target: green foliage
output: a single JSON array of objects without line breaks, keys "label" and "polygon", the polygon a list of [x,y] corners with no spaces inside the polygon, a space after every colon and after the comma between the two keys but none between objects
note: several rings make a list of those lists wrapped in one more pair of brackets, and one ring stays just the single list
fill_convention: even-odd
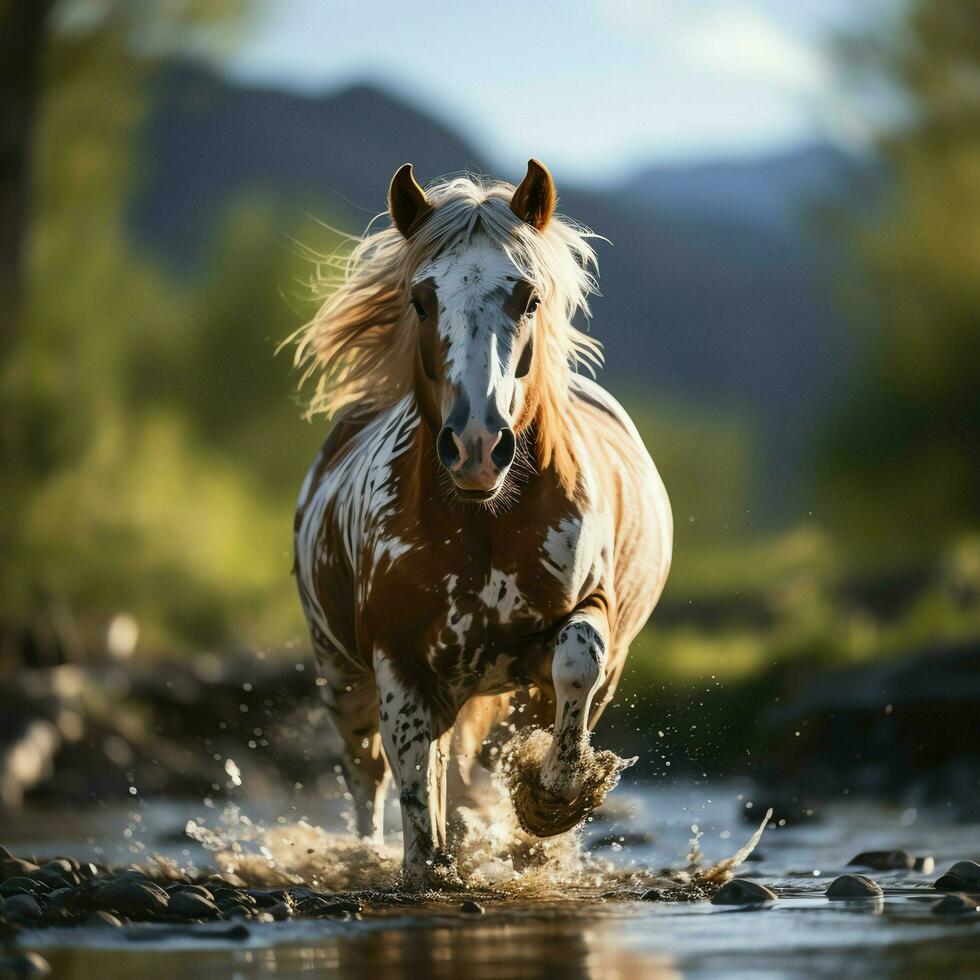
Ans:
[{"label": "green foliage", "polygon": [[980,360],[980,32],[980,5],[974,0],[921,0],[910,4],[901,36],[875,50],[871,69],[894,86],[907,106],[907,122],[881,139],[879,150],[891,185],[871,215],[853,229],[860,262],[855,270],[865,299],[868,355],[853,398],[843,407],[827,441],[826,483],[835,513],[848,530],[928,544],[956,530],[976,526],[980,518],[980,406],[975,369]]},{"label": "green foliage", "polygon": [[301,422],[288,355],[275,358],[276,345],[298,321],[280,293],[307,271],[287,247],[284,232],[295,219],[259,201],[244,202],[217,234],[218,248],[201,286],[177,284],[135,249],[124,231],[125,206],[137,163],[132,152],[145,105],[150,66],[128,54],[124,31],[104,29],[61,40],[50,51],[37,144],[37,206],[30,242],[30,279],[17,346],[3,373],[2,390],[9,460],[0,477],[5,505],[0,582],[0,622],[13,624],[44,620],[52,608],[69,609],[81,644],[98,649],[106,622],[121,609],[137,615],[145,649],[240,643],[280,645],[303,627],[290,572],[292,512],[296,490],[326,428]]}]

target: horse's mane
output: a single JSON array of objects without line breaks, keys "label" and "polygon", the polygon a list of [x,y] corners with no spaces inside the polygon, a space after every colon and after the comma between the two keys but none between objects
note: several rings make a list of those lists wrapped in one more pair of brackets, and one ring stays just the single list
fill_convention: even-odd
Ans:
[{"label": "horse's mane", "polygon": [[480,230],[501,247],[538,288],[540,303],[536,317],[534,366],[528,380],[528,422],[534,422],[538,463],[543,468],[553,464],[562,483],[570,490],[575,487],[577,472],[569,409],[571,373],[580,365],[590,369],[601,362],[601,344],[571,325],[576,312],[589,313],[588,297],[596,291],[594,250],[589,243],[590,231],[557,213],[542,232],[535,229],[511,212],[512,184],[465,175],[432,183],[425,192],[434,209],[408,240],[393,226],[374,231],[371,223],[363,237],[349,239],[354,244],[345,257],[319,259],[313,283],[315,297],[323,302],[314,317],[288,339],[296,344],[294,363],[302,369],[300,384],[316,379],[307,415],[368,415],[392,406],[413,390],[418,324],[408,299],[413,274],[447,245]]}]

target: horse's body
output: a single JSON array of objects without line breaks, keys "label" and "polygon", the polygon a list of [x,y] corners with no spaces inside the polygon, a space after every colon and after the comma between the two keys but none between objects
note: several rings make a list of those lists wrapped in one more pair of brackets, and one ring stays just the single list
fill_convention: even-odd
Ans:
[{"label": "horse's body", "polygon": [[[536,792],[572,812],[584,779],[577,768],[588,747],[588,732],[616,688],[630,644],[660,597],[670,563],[671,519],[667,496],[654,466],[625,411],[593,381],[570,373],[562,381],[565,418],[547,419],[528,410],[522,422],[519,402],[533,406],[531,394],[505,382],[509,363],[520,380],[518,342],[492,338],[497,319],[529,329],[535,315],[524,296],[516,313],[508,310],[512,266],[470,222],[468,232],[411,269],[412,283],[434,319],[434,350],[427,351],[421,327],[408,390],[389,404],[354,404],[334,428],[303,484],[296,518],[296,572],[332,719],[344,746],[344,773],[354,800],[361,834],[380,835],[389,766],[400,790],[407,873],[424,879],[439,875],[446,842],[447,807],[465,801],[483,743],[503,724],[542,724],[550,707],[555,737]],[[490,449],[469,437],[476,391],[492,399],[505,408],[489,427]],[[556,462],[542,466],[540,426],[560,425],[565,460],[574,461],[571,480]],[[461,357],[451,325],[463,324],[474,345],[483,331],[491,338],[491,356]],[[512,715],[511,693],[531,691],[529,710]],[[544,327],[539,325],[532,357],[546,369]],[[513,422],[511,461],[498,448]],[[521,822],[540,833],[553,833],[524,812]],[[458,423],[451,421],[460,398],[465,401]],[[463,493],[482,493],[474,504]]]}]

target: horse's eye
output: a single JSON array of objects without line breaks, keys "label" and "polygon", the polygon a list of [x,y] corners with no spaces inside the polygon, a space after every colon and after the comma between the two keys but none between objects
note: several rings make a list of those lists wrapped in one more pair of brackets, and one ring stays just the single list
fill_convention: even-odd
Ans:
[{"label": "horse's eye", "polygon": [[427,319],[427,313],[418,299],[413,297],[411,300],[412,305],[419,319],[423,321]]},{"label": "horse's eye", "polygon": [[531,297],[526,308],[525,315],[529,317],[534,315],[535,312],[539,305],[540,301],[539,297],[535,295]]}]

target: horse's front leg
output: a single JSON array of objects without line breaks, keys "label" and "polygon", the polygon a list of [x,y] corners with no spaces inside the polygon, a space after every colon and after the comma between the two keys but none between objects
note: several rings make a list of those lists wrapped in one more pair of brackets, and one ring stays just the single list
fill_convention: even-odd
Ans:
[{"label": "horse's front leg", "polygon": [[376,654],[375,671],[378,689],[381,734],[387,759],[398,786],[404,841],[404,875],[412,883],[451,886],[461,885],[453,861],[446,852],[446,780],[451,732],[445,724],[440,724],[429,700],[401,680],[384,654]]},{"label": "horse's front leg", "polygon": [[593,701],[607,678],[609,627],[604,604],[589,601],[575,610],[558,632],[551,655],[550,679],[543,675],[539,680],[545,688],[549,679],[554,693],[555,720],[551,739],[543,739],[533,732],[526,738],[519,737],[516,747],[508,753],[509,777],[512,799],[519,821],[526,831],[540,837],[548,837],[567,831],[579,823],[602,802],[629,762],[608,751],[595,752],[589,744],[589,718],[594,711]]},{"label": "horse's front leg", "polygon": [[593,700],[605,678],[608,641],[608,624],[604,613],[593,606],[575,613],[558,634],[554,648],[551,671],[556,710],[551,749],[542,766],[541,783],[548,792],[570,803],[579,796],[586,773],[583,761],[589,746],[588,722]]}]

